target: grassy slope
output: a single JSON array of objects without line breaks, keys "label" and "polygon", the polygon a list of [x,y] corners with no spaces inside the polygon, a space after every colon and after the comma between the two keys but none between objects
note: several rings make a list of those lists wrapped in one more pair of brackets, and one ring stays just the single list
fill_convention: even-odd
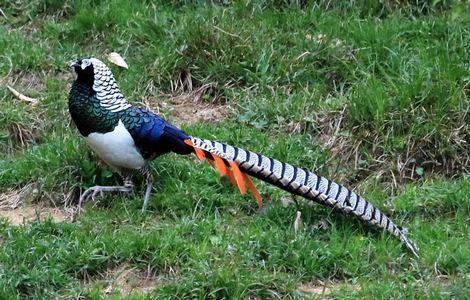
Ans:
[{"label": "grassy slope", "polygon": [[[20,187],[34,181],[41,197],[60,202],[61,194],[97,183],[113,184],[118,178],[99,166],[69,123],[66,107],[67,91],[71,80],[65,62],[75,57],[89,54],[101,57],[110,50],[123,53],[131,69],[115,71],[122,90],[131,100],[156,99],[155,85],[159,91],[170,92],[170,82],[190,73],[195,86],[212,83],[220,102],[229,102],[237,111],[222,123],[184,126],[193,135],[221,140],[274,156],[349,184],[410,230],[412,237],[422,249],[420,259],[413,258],[396,239],[328,209],[299,202],[299,207],[282,208],[278,200],[284,194],[263,184],[259,188],[272,199],[264,214],[257,214],[253,199],[239,196],[229,184],[196,160],[169,155],[154,162],[158,181],[148,215],[140,216],[141,191],[130,196],[109,196],[95,208],[91,207],[72,224],[39,221],[16,228],[1,221],[0,286],[4,296],[65,297],[81,295],[99,299],[101,285],[81,285],[113,266],[125,263],[164,275],[177,269],[177,280],[165,282],[151,294],[159,297],[240,298],[255,295],[262,297],[300,297],[297,287],[302,283],[330,280],[349,283],[333,289],[337,298],[446,297],[460,298],[469,293],[468,283],[470,272],[470,207],[468,175],[468,109],[469,34],[463,4],[436,0],[437,5],[385,7],[339,5],[335,6],[301,7],[278,4],[193,5],[174,0],[172,5],[134,4],[118,0],[106,2],[42,0],[23,5],[8,2],[1,8],[9,18],[0,20],[1,78],[18,79],[16,87],[29,86],[28,95],[43,99],[36,109],[19,102],[2,87],[0,93],[0,189]],[[329,228],[295,234],[291,228],[296,209],[302,210],[305,224],[314,224],[324,217]],[[332,135],[341,117],[336,148],[320,148],[321,136]]]}]

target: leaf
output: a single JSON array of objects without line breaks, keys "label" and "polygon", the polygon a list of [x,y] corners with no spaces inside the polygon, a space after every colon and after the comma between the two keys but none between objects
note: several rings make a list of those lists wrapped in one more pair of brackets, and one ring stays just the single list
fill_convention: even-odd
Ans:
[{"label": "leaf", "polygon": [[128,66],[124,59],[121,56],[121,55],[115,52],[111,52],[108,56],[108,60],[113,63],[121,67],[128,69]]}]

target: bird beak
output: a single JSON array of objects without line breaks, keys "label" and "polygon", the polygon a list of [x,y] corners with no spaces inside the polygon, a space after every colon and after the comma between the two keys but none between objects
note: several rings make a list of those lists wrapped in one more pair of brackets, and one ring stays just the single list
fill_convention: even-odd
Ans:
[{"label": "bird beak", "polygon": [[69,62],[69,66],[74,68],[78,66],[79,68],[81,65],[81,61],[79,60],[73,60]]}]

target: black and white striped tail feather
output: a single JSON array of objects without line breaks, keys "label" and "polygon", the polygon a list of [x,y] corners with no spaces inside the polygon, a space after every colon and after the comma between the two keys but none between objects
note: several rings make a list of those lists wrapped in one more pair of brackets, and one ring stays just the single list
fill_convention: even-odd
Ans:
[{"label": "black and white striped tail feather", "polygon": [[354,214],[369,223],[384,229],[396,236],[418,257],[418,250],[416,246],[407,236],[407,230],[396,225],[384,214],[369,202],[349,189],[323,177],[317,175],[305,169],[300,168],[254,152],[245,150],[225,144],[213,141],[196,138],[192,138],[193,145],[204,150],[215,154],[227,160],[234,160],[238,165],[240,170],[252,176],[274,185],[293,194],[301,196],[305,198],[327,206],[339,209],[349,214]]}]

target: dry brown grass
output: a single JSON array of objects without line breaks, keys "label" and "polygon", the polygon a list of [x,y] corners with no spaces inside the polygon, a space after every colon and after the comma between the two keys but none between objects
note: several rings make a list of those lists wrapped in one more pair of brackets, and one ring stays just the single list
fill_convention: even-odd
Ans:
[{"label": "dry brown grass", "polygon": [[198,86],[194,85],[190,72],[181,72],[177,78],[171,81],[171,94],[162,93],[151,81],[146,88],[149,93],[157,96],[144,98],[139,104],[159,114],[163,111],[168,111],[170,117],[169,120],[178,126],[185,124],[195,124],[205,122],[216,123],[221,121],[231,114],[231,109],[230,105],[220,103],[219,94],[215,87],[216,83],[208,83]]},{"label": "dry brown grass", "polygon": [[178,276],[176,269],[170,268],[168,274],[157,274],[150,266],[141,269],[133,267],[126,263],[125,263],[109,268],[96,278],[92,278],[85,284],[89,285],[93,285],[97,284],[103,287],[102,290],[102,297],[106,297],[111,294],[118,294],[122,296],[126,296],[133,293],[144,294],[151,292],[154,289],[166,283],[177,280]]},{"label": "dry brown grass", "polygon": [[[354,136],[358,128],[348,128],[344,121],[347,107],[342,108],[344,109],[317,113],[313,118],[313,142],[328,152],[329,157],[325,164],[328,168],[330,173],[335,175],[338,180],[352,183],[366,179],[370,176],[381,179],[380,181],[389,183],[390,188],[395,189],[410,181],[420,180],[423,176],[417,172],[417,168],[423,168],[427,173],[442,174],[451,178],[463,174],[468,174],[470,163],[470,132],[469,125],[463,123],[459,128],[455,128],[447,141],[457,147],[458,152],[451,155],[434,146],[430,135],[421,139],[411,136],[407,137],[405,150],[397,154],[390,155],[384,152],[382,137],[376,136],[371,132],[365,137]],[[371,140],[374,146],[368,153],[368,157],[364,157],[364,147],[371,147],[364,144],[366,140]],[[338,174],[336,171],[339,165],[344,166],[351,172]],[[291,126],[292,131],[303,131],[301,125]]]}]

